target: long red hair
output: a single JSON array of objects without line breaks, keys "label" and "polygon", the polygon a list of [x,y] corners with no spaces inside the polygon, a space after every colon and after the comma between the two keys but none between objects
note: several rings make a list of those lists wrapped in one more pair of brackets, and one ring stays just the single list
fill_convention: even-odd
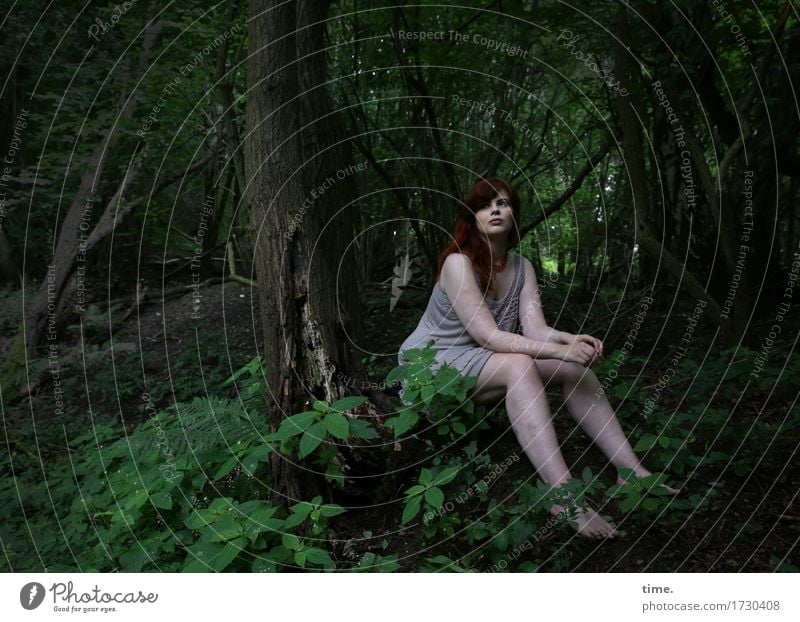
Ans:
[{"label": "long red hair", "polygon": [[490,291],[493,295],[495,291],[492,275],[492,260],[488,244],[477,228],[475,222],[475,213],[489,203],[502,192],[506,194],[511,204],[513,216],[512,228],[508,235],[507,248],[511,248],[519,242],[520,203],[518,193],[506,182],[497,178],[478,179],[468,191],[458,214],[452,241],[448,247],[443,250],[439,257],[436,279],[438,281],[445,260],[451,253],[461,253],[469,257],[475,270],[478,275],[482,291]]}]

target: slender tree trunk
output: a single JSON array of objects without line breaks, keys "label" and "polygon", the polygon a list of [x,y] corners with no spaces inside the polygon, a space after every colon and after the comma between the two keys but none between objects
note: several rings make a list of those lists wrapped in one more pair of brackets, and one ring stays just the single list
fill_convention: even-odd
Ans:
[{"label": "slender tree trunk", "polygon": [[16,282],[18,277],[16,263],[12,254],[12,250],[1,223],[0,226],[0,283],[12,282]]},{"label": "slender tree trunk", "polygon": [[[102,141],[98,144],[88,162],[79,186],[61,226],[51,266],[37,293],[30,302],[26,310],[25,331],[25,347],[29,355],[33,355],[42,337],[48,317],[48,308],[55,308],[63,290],[76,264],[81,245],[81,232],[87,230],[81,226],[93,220],[94,202],[92,197],[101,178],[108,159],[120,137],[120,125],[133,117],[140,94],[136,89],[127,100],[114,126],[107,130]],[[163,27],[163,21],[159,19],[149,24],[144,33],[142,48],[142,65],[146,68]],[[119,192],[124,191],[124,181]]]},{"label": "slender tree trunk", "polygon": [[625,162],[628,171],[637,229],[636,240],[639,245],[639,252],[645,259],[643,265],[644,279],[655,279],[657,275],[655,267],[659,265],[696,299],[702,299],[706,304],[704,308],[707,317],[716,324],[720,326],[720,306],[688,267],[658,240],[656,224],[649,199],[641,125],[632,106],[643,100],[633,95],[637,90],[635,73],[637,69],[630,60],[629,52],[624,46],[629,42],[626,9],[622,7],[616,24],[619,42],[615,47],[614,57],[620,83],[632,96],[617,95],[622,133]]}]

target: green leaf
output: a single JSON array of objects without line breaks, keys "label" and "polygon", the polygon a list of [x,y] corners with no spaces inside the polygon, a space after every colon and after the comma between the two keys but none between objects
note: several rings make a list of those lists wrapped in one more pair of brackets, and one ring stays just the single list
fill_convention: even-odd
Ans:
[{"label": "green leaf", "polygon": [[305,521],[306,517],[305,515],[293,514],[285,519],[284,524],[284,528],[288,529],[292,528],[300,524]]},{"label": "green leaf", "polygon": [[421,394],[423,402],[429,405],[436,393],[436,388],[432,385],[426,385],[421,388]]},{"label": "green leaf", "polygon": [[441,507],[444,501],[444,495],[440,488],[432,487],[427,489],[425,493],[425,499],[429,504],[435,508]]},{"label": "green leaf", "polygon": [[[121,554],[119,557],[121,568],[124,572],[140,572],[145,563],[151,561],[147,551],[142,550],[140,547],[136,547],[136,548]],[[36,544],[40,544],[39,540]]]},{"label": "green leaf", "polygon": [[299,457],[304,458],[320,445],[327,436],[327,430],[323,422],[317,422],[306,431],[301,438],[299,446]]},{"label": "green leaf", "polygon": [[426,468],[422,468],[420,473],[419,480],[420,484],[426,484],[431,483],[433,476],[432,471]]},{"label": "green leaf", "polygon": [[362,396],[351,396],[335,401],[330,407],[331,410],[342,412],[356,408],[368,400],[367,398]]},{"label": "green leaf", "polygon": [[268,445],[261,445],[252,449],[242,460],[242,470],[248,475],[253,475],[258,466],[258,463],[268,458],[269,455],[273,449]]},{"label": "green leaf", "polygon": [[207,510],[195,510],[185,519],[184,523],[189,529],[196,530],[206,526],[210,523]]},{"label": "green leaf", "polygon": [[213,561],[223,550],[225,546],[218,543],[206,542],[200,542],[188,548],[189,554],[186,559],[187,563],[182,569],[182,572],[208,572],[210,566]]},{"label": "green leaf", "polygon": [[387,384],[391,385],[398,381],[407,380],[409,375],[409,367],[406,365],[393,368],[387,375],[385,381]]},{"label": "green leaf", "polygon": [[393,428],[396,437],[401,435],[413,427],[419,421],[419,414],[413,411],[407,411],[396,417],[386,420],[386,425]]},{"label": "green leaf", "polygon": [[249,362],[234,373],[223,383],[223,387],[231,384],[246,372],[254,376],[261,368],[261,355],[255,357]]},{"label": "green leaf", "polygon": [[649,433],[644,435],[636,444],[633,451],[644,451],[648,450],[654,446],[659,438],[654,435]]},{"label": "green leaf", "polygon": [[638,504],[641,499],[641,495],[637,493],[633,493],[620,503],[620,511],[626,512],[634,508]]},{"label": "green leaf", "polygon": [[442,383],[441,373],[437,379],[439,385],[438,392],[438,396],[455,396],[456,387],[454,387],[452,383],[446,384]]},{"label": "green leaf", "polygon": [[659,497],[664,496],[669,496],[670,492],[662,486],[655,486],[649,490],[650,495],[651,494]]},{"label": "green leaf", "polygon": [[459,466],[454,466],[445,468],[436,478],[436,484],[440,486],[444,485],[452,481],[459,471]]},{"label": "green leaf", "polygon": [[414,496],[409,499],[405,506],[402,516],[401,524],[405,524],[415,517],[420,510],[421,500],[420,496]]},{"label": "green leaf", "polygon": [[410,385],[405,392],[404,399],[412,404],[417,402],[419,394],[419,389],[414,385]]},{"label": "green leaf", "polygon": [[219,572],[223,570],[234,561],[240,552],[244,543],[244,538],[238,538],[223,545],[219,543],[211,542],[200,542],[188,549],[193,554],[187,557],[188,562],[181,571],[186,572],[206,572],[210,569]]},{"label": "green leaf", "polygon": [[328,405],[325,401],[316,400],[312,406],[314,410],[323,413],[327,413],[329,409]]},{"label": "green leaf", "polygon": [[308,548],[306,551],[307,560],[313,564],[330,566],[333,565],[333,561],[327,551],[319,548]]},{"label": "green leaf", "polygon": [[350,431],[352,434],[360,438],[369,440],[370,439],[378,438],[379,436],[378,432],[370,424],[362,420],[356,419],[349,421]]},{"label": "green leaf", "polygon": [[229,474],[236,466],[239,462],[238,457],[234,456],[223,463],[217,470],[213,475],[212,480],[217,480],[221,479]]},{"label": "green leaf", "polygon": [[282,544],[287,548],[294,551],[298,551],[302,548],[302,544],[299,537],[293,534],[287,534],[282,535]]},{"label": "green leaf", "polygon": [[258,466],[259,459],[251,454],[249,454],[243,458],[241,462],[241,469],[244,474],[248,476],[252,476],[256,470]]},{"label": "green leaf", "polygon": [[342,507],[338,505],[334,504],[328,504],[326,505],[322,505],[320,509],[322,516],[329,517],[335,516],[345,512],[346,510]]},{"label": "green leaf", "polygon": [[158,492],[151,495],[150,499],[153,504],[156,508],[163,509],[172,509],[172,499],[170,495],[166,493],[162,492]]},{"label": "green leaf", "polygon": [[302,433],[308,429],[318,418],[319,414],[313,411],[307,411],[290,416],[283,421],[278,431],[275,435],[278,440],[283,440]]},{"label": "green leaf", "polygon": [[255,458],[260,461],[266,460],[273,450],[272,446],[267,444],[263,444],[255,447],[252,449],[249,455]]},{"label": "green leaf", "polygon": [[312,502],[302,501],[291,507],[293,513],[300,515],[304,518],[312,511],[316,504]]},{"label": "green leaf", "polygon": [[228,511],[233,505],[233,501],[232,497],[216,497],[211,503],[208,508],[208,511],[212,514],[219,515],[223,513]]},{"label": "green leaf", "polygon": [[239,524],[234,517],[229,514],[221,517],[211,526],[214,532],[210,535],[210,540],[216,542],[229,541],[238,536],[242,535],[243,530],[242,525]]},{"label": "green leaf", "polygon": [[420,494],[426,490],[426,486],[417,484],[411,487],[405,492],[405,496],[412,496]]},{"label": "green leaf", "polygon": [[305,551],[296,551],[294,554],[294,561],[301,567],[305,567],[306,559],[306,555],[307,555]]},{"label": "green leaf", "polygon": [[122,506],[124,510],[131,510],[140,508],[146,503],[149,497],[148,492],[144,487],[137,492],[125,498],[124,502]]},{"label": "green leaf", "polygon": [[267,511],[258,511],[250,516],[245,528],[245,533],[250,540],[254,541],[259,534],[267,532],[272,532],[276,533],[285,529],[285,520],[276,518],[269,518]]},{"label": "green leaf", "polygon": [[659,500],[651,498],[646,498],[641,502],[641,506],[648,511],[652,511],[658,509],[660,506]]},{"label": "green leaf", "polygon": [[330,412],[324,419],[324,423],[326,428],[331,435],[342,440],[346,440],[349,435],[349,422],[343,415],[337,412]]},{"label": "green leaf", "polygon": [[658,442],[661,447],[665,449],[669,448],[671,440],[669,437],[666,437],[663,436],[659,437]]},{"label": "green leaf", "polygon": [[478,378],[477,376],[463,376],[461,382],[463,387],[468,390],[473,388],[477,384]]}]

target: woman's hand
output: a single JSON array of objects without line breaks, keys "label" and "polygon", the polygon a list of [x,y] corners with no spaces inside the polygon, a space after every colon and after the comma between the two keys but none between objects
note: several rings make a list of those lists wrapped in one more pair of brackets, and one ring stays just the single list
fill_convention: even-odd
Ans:
[{"label": "woman's hand", "polygon": [[558,358],[567,362],[573,362],[589,367],[596,358],[596,349],[591,345],[582,340],[575,339],[571,343],[559,345]]},{"label": "woman's hand", "polygon": [[575,338],[576,339],[589,344],[595,349],[596,355],[595,360],[599,359],[603,357],[603,346],[602,342],[598,339],[590,335],[586,334],[582,334],[580,335],[576,335]]},{"label": "woman's hand", "polygon": [[[582,359],[576,361],[575,358],[565,358],[562,360],[569,360],[580,363],[588,367],[593,364],[603,356],[603,345],[600,340],[590,335],[586,334],[575,335],[567,334],[564,343],[568,348],[568,350],[574,350],[574,355]],[[585,359],[588,352],[588,360]]]}]

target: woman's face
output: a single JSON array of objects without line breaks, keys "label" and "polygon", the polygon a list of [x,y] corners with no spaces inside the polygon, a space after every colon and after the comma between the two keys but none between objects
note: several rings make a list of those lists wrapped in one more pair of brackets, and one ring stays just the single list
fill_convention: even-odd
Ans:
[{"label": "woman's face", "polygon": [[490,238],[496,238],[507,239],[513,227],[513,209],[507,194],[500,192],[492,201],[474,213],[477,230]]}]

